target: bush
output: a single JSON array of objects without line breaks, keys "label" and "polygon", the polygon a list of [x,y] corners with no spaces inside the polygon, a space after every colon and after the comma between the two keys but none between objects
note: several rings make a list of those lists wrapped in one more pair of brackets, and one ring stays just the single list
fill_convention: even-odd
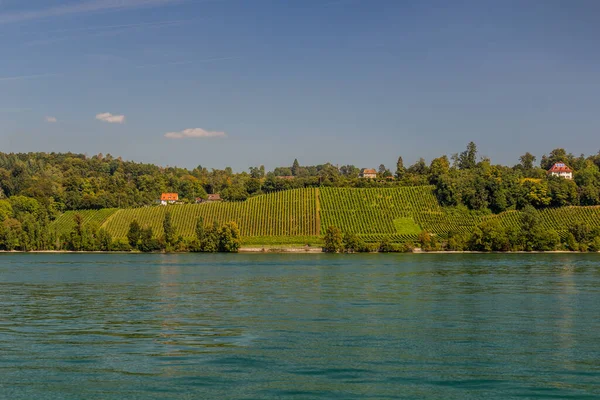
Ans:
[{"label": "bush", "polygon": [[589,251],[595,252],[599,252],[600,250],[600,236],[596,236],[591,242],[589,247]]},{"label": "bush", "polygon": [[324,238],[325,245],[324,246],[324,252],[330,252],[335,253],[340,252],[344,250],[344,245],[341,231],[338,227],[331,226],[327,228]]},{"label": "bush", "polygon": [[111,251],[131,251],[132,249],[128,241],[124,239],[116,239],[118,240],[114,240],[111,244]]},{"label": "bush", "polygon": [[346,233],[343,238],[343,244],[346,252],[350,253],[359,252],[368,252],[369,250],[365,242],[359,237],[355,234],[351,233]]},{"label": "bush", "polygon": [[240,239],[240,233],[237,224],[234,222],[229,222],[222,227],[219,234],[219,252],[238,252],[239,248],[241,244]]},{"label": "bush", "polygon": [[379,248],[379,252],[386,253],[399,252],[399,251],[398,247],[391,242],[389,238],[386,238],[380,243]]}]

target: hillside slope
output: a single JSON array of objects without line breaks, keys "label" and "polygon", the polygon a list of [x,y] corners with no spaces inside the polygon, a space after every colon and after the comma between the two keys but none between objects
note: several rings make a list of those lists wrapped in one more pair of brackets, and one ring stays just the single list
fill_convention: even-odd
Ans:
[{"label": "hillside slope", "polygon": [[[206,225],[235,221],[238,225],[245,244],[296,244],[313,243],[329,225],[337,226],[344,232],[353,232],[374,243],[387,237],[396,242],[414,241],[422,230],[442,236],[451,232],[468,233],[484,219],[497,218],[505,228],[519,223],[519,212],[511,211],[496,215],[484,215],[440,207],[433,193],[433,188],[428,186],[412,187],[360,189],[344,188],[298,189],[263,195],[238,203],[216,203],[147,207],[131,209],[108,209],[93,211],[80,211],[85,224],[95,224],[105,229],[115,238],[125,238],[131,221],[136,220],[143,226],[150,226],[156,235],[160,235],[165,214],[169,210],[178,235],[185,237],[193,237],[198,217],[203,217]],[[585,221],[591,228],[600,227],[600,207],[566,207],[538,211],[544,229],[553,229],[563,236],[572,222]],[[74,225],[73,219],[76,212],[67,212],[53,222],[51,228],[59,235],[68,235]]]}]

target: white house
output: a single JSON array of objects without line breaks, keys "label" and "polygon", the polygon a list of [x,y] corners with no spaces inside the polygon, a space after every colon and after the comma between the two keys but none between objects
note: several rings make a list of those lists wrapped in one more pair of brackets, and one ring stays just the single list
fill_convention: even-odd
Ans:
[{"label": "white house", "polygon": [[573,180],[573,170],[569,168],[565,163],[559,162],[560,163],[555,163],[548,171],[547,173],[552,176],[556,176],[571,180],[572,178]]},{"label": "white house", "polygon": [[176,203],[179,199],[178,198],[178,193],[162,193],[161,198],[161,204],[163,205],[172,204]]}]

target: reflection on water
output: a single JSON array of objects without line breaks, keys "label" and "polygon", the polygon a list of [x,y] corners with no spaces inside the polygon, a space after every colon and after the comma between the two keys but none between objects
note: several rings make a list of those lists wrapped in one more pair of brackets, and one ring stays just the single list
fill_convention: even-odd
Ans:
[{"label": "reflection on water", "polygon": [[349,255],[82,255],[0,255],[0,398],[120,399],[125,398],[447,398],[600,398],[600,259],[599,255]]}]

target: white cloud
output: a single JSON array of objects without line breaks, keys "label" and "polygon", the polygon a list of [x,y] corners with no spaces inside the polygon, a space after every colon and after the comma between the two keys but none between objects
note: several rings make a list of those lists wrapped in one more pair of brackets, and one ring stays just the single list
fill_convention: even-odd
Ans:
[{"label": "white cloud", "polygon": [[125,116],[123,115],[114,115],[110,113],[102,113],[96,115],[96,119],[105,122],[112,123],[116,123],[123,124],[125,121]]},{"label": "white cloud", "polygon": [[207,138],[222,137],[226,137],[226,133],[217,131],[207,131],[203,129],[199,128],[193,128],[191,129],[186,129],[182,131],[178,132],[170,132],[163,135],[167,138],[172,139],[195,138]]},{"label": "white cloud", "polygon": [[57,122],[57,118],[52,116],[46,116],[45,118],[46,122],[51,123],[55,123]]}]

